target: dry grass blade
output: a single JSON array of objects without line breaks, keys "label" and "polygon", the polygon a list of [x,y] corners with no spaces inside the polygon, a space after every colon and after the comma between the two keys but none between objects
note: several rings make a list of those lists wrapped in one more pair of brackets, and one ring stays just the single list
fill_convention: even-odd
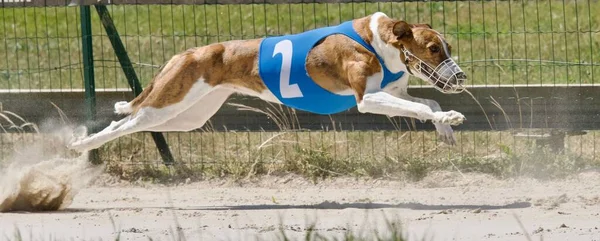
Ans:
[{"label": "dry grass blade", "polygon": [[[291,127],[291,123],[288,118],[284,118],[288,116],[286,115],[282,105],[274,106],[274,105],[270,103],[268,104],[272,107],[274,111],[269,111],[271,112],[273,116],[277,116],[284,127],[285,125],[286,129],[289,129]],[[267,108],[267,110],[270,110],[270,108]]]},{"label": "dry grass blade", "polygon": [[283,131],[288,129],[288,125],[285,118],[280,114],[282,113],[277,113],[277,109],[275,108],[272,109],[268,107],[267,106],[266,111],[268,116],[276,122],[279,129]]},{"label": "dry grass blade", "polygon": [[329,118],[332,125],[333,131],[336,131],[336,123],[332,116],[333,115],[328,115]]},{"label": "dry grass blade", "polygon": [[23,122],[26,122],[26,120],[13,112],[9,111],[3,110],[2,113],[13,116],[14,117]]},{"label": "dry grass blade", "polygon": [[211,120],[208,120],[200,129],[204,131],[205,132],[216,132],[216,131],[213,124]]},{"label": "dry grass blade", "polygon": [[29,122],[25,123],[19,126],[20,127],[14,127],[20,130],[24,130],[26,128],[24,127],[29,127],[33,129],[35,133],[39,133],[40,131],[38,127],[35,123],[34,123]]},{"label": "dry grass blade", "polygon": [[472,98],[478,105],[484,114],[485,117],[489,125],[491,130],[494,130],[493,126],[487,114],[487,113],[480,103],[468,89],[464,89],[465,92],[469,94]]},{"label": "dry grass blade", "polygon": [[[273,120],[280,130],[282,131],[300,128],[299,122],[296,113],[293,109],[280,105],[278,107],[271,103],[267,103],[271,106],[263,110],[259,108],[237,103],[227,103],[228,105],[236,107],[242,111],[250,111],[266,115],[269,119]],[[286,108],[287,111],[283,109]]]},{"label": "dry grass blade", "polygon": [[286,132],[281,132],[283,133],[279,133],[275,135],[274,135],[266,140],[257,147],[257,151],[258,150],[262,149],[265,145],[275,138],[282,135],[286,134]]},{"label": "dry grass blade", "polygon": [[[246,174],[246,179],[247,179],[254,175],[256,166],[257,165],[259,161],[260,155],[257,155],[257,156],[254,160],[252,165],[251,165],[247,175]],[[286,134],[286,132],[282,132],[275,135],[274,135],[266,140],[258,146],[257,147],[257,151],[259,151],[263,148],[274,139],[279,136]]]},{"label": "dry grass blade", "polygon": [[114,232],[116,232],[116,235],[115,240],[117,241],[121,239],[121,231],[119,227],[117,227],[117,225],[115,221],[111,212],[109,210],[108,214],[110,222],[112,226]]},{"label": "dry grass blade", "polygon": [[[30,127],[35,133],[39,133],[39,129],[37,125],[35,123],[27,122],[25,119],[13,112],[5,110],[2,109],[2,105],[0,105],[0,118],[4,120],[4,121],[8,123],[8,129],[12,130],[16,130],[19,134],[25,132],[25,127]],[[5,133],[9,132],[8,131],[4,125],[0,122],[0,130],[1,130]],[[20,124],[17,124],[17,122],[13,121],[13,119],[17,119]]]},{"label": "dry grass blade", "polygon": [[267,115],[269,115],[270,114],[258,108],[253,107],[242,104],[236,103],[227,103],[228,105],[233,106],[238,108],[238,110],[245,111],[251,111],[264,114]]},{"label": "dry grass blade", "polygon": [[1,112],[0,113],[0,117],[2,117],[7,123],[8,121],[9,126],[16,126],[16,124],[6,115],[5,115],[3,111]]},{"label": "dry grass blade", "polygon": [[[8,132],[4,126],[0,123],[0,131],[1,129],[3,133],[7,133]],[[0,112],[0,117],[3,117],[1,113]]]},{"label": "dry grass blade", "polygon": [[54,106],[58,113],[61,118],[62,123],[66,125],[70,125],[72,124],[69,118],[68,117],[61,108],[60,108],[55,104],[52,102],[49,103]]},{"label": "dry grass blade", "polygon": [[396,120],[395,118],[391,117],[386,115],[386,118],[391,122],[393,126],[396,131],[400,131],[401,129],[401,122]]},{"label": "dry grass blade", "polygon": [[522,128],[523,128],[522,110],[521,105],[521,100],[518,91],[513,86],[514,93],[515,91],[516,103],[518,107],[519,117],[519,127]]},{"label": "dry grass blade", "polygon": [[295,121],[295,122],[298,126],[297,125],[297,129],[301,129],[302,127],[300,126],[300,122],[298,118],[298,114],[297,116],[296,111],[297,110],[290,108],[290,114],[294,117]]},{"label": "dry grass blade", "polygon": [[493,100],[489,101],[500,110],[503,114],[508,125],[509,125],[509,129],[512,129],[512,123],[510,119],[510,118],[502,107],[500,103],[491,96],[489,97]]},{"label": "dry grass blade", "polygon": [[520,219],[517,215],[513,213],[513,216],[516,220],[523,232],[523,233],[525,236],[527,240],[528,241],[532,241],[532,238],[531,237],[524,226]]}]

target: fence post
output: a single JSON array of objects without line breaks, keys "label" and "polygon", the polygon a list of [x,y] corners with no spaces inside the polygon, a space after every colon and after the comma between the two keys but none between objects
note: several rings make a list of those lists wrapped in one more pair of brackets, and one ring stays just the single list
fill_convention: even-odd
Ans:
[{"label": "fence post", "polygon": [[[82,50],[84,82],[85,90],[85,96],[86,118],[88,123],[93,123],[96,118],[96,102],[95,89],[94,68],[93,57],[92,36],[91,23],[90,6],[80,6],[82,40]],[[89,161],[96,165],[101,163],[98,153],[98,150],[94,149],[89,152]],[[95,125],[89,124],[87,126],[89,134],[95,132]]]},{"label": "fence post", "polygon": [[[115,53],[120,63],[122,69],[135,96],[139,95],[142,91],[142,88],[136,73],[133,67],[126,50],[121,40],[117,30],[106,6],[102,5],[95,5],[96,10],[100,18]],[[163,135],[158,132],[151,132],[151,135],[156,145],[165,165],[170,165],[174,163],[174,159],[167,143]]]}]

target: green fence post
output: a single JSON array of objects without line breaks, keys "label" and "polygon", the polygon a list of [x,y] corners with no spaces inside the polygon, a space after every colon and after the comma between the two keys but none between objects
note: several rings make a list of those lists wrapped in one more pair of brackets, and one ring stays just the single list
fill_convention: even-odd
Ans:
[{"label": "green fence post", "polygon": [[[84,70],[83,68],[85,92],[86,117],[88,123],[93,123],[96,118],[96,101],[95,90],[94,67],[93,59],[92,36],[91,23],[90,6],[80,6],[82,40],[82,54]],[[98,150],[91,150],[89,154],[89,160],[94,164],[100,164],[101,162],[98,154]],[[87,125],[88,132],[92,133],[96,132],[94,129],[94,125]]]},{"label": "green fence post", "polygon": [[[96,10],[99,15],[108,37],[112,45],[114,51],[120,63],[122,69],[135,96],[139,95],[142,91],[141,85],[130,60],[126,50],[121,40],[117,30],[106,6],[102,5],[95,5]],[[167,143],[163,135],[157,132],[151,132],[151,135],[157,147],[165,165],[170,165],[174,163],[174,159]]]}]

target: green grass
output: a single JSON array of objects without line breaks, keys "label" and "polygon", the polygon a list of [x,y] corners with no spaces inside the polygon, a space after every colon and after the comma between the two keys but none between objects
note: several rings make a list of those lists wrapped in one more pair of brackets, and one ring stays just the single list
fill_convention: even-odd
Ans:
[{"label": "green grass", "polygon": [[[113,6],[109,7],[132,61],[144,64],[135,66],[143,84],[147,83],[161,65],[176,53],[191,47],[233,39],[244,39],[299,32],[317,27],[331,25],[378,11],[382,11],[393,17],[411,22],[427,22],[445,34],[454,48],[454,55],[459,56],[461,64],[469,75],[469,84],[515,84],[596,83],[600,74],[600,14],[600,1],[498,1],[322,4],[158,6]],[[38,88],[82,88],[79,18],[79,9],[73,8],[9,8],[0,10],[0,60],[0,89]],[[92,11],[97,88],[128,87],[96,14]]]}]

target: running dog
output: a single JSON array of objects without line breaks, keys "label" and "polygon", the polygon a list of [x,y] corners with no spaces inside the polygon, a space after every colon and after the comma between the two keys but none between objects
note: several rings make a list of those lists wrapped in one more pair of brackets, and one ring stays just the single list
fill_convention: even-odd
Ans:
[{"label": "running dog", "polygon": [[140,131],[189,131],[202,127],[233,93],[255,96],[267,101],[318,114],[334,114],[356,106],[359,112],[416,118],[423,121],[432,120],[442,142],[453,145],[456,141],[451,126],[462,124],[466,117],[455,111],[442,111],[439,104],[434,100],[411,97],[407,92],[409,75],[413,75],[429,83],[443,93],[457,93],[462,91],[466,75],[451,57],[451,48],[442,35],[427,24],[412,24],[390,18],[383,13],[378,12],[371,15],[345,22],[340,25],[315,29],[299,34],[248,40],[227,41],[187,50],[171,58],[142,93],[130,102],[122,101],[115,104],[115,113],[128,115],[97,133],[74,138],[67,146],[72,150],[83,151],[91,150],[121,136]]}]

